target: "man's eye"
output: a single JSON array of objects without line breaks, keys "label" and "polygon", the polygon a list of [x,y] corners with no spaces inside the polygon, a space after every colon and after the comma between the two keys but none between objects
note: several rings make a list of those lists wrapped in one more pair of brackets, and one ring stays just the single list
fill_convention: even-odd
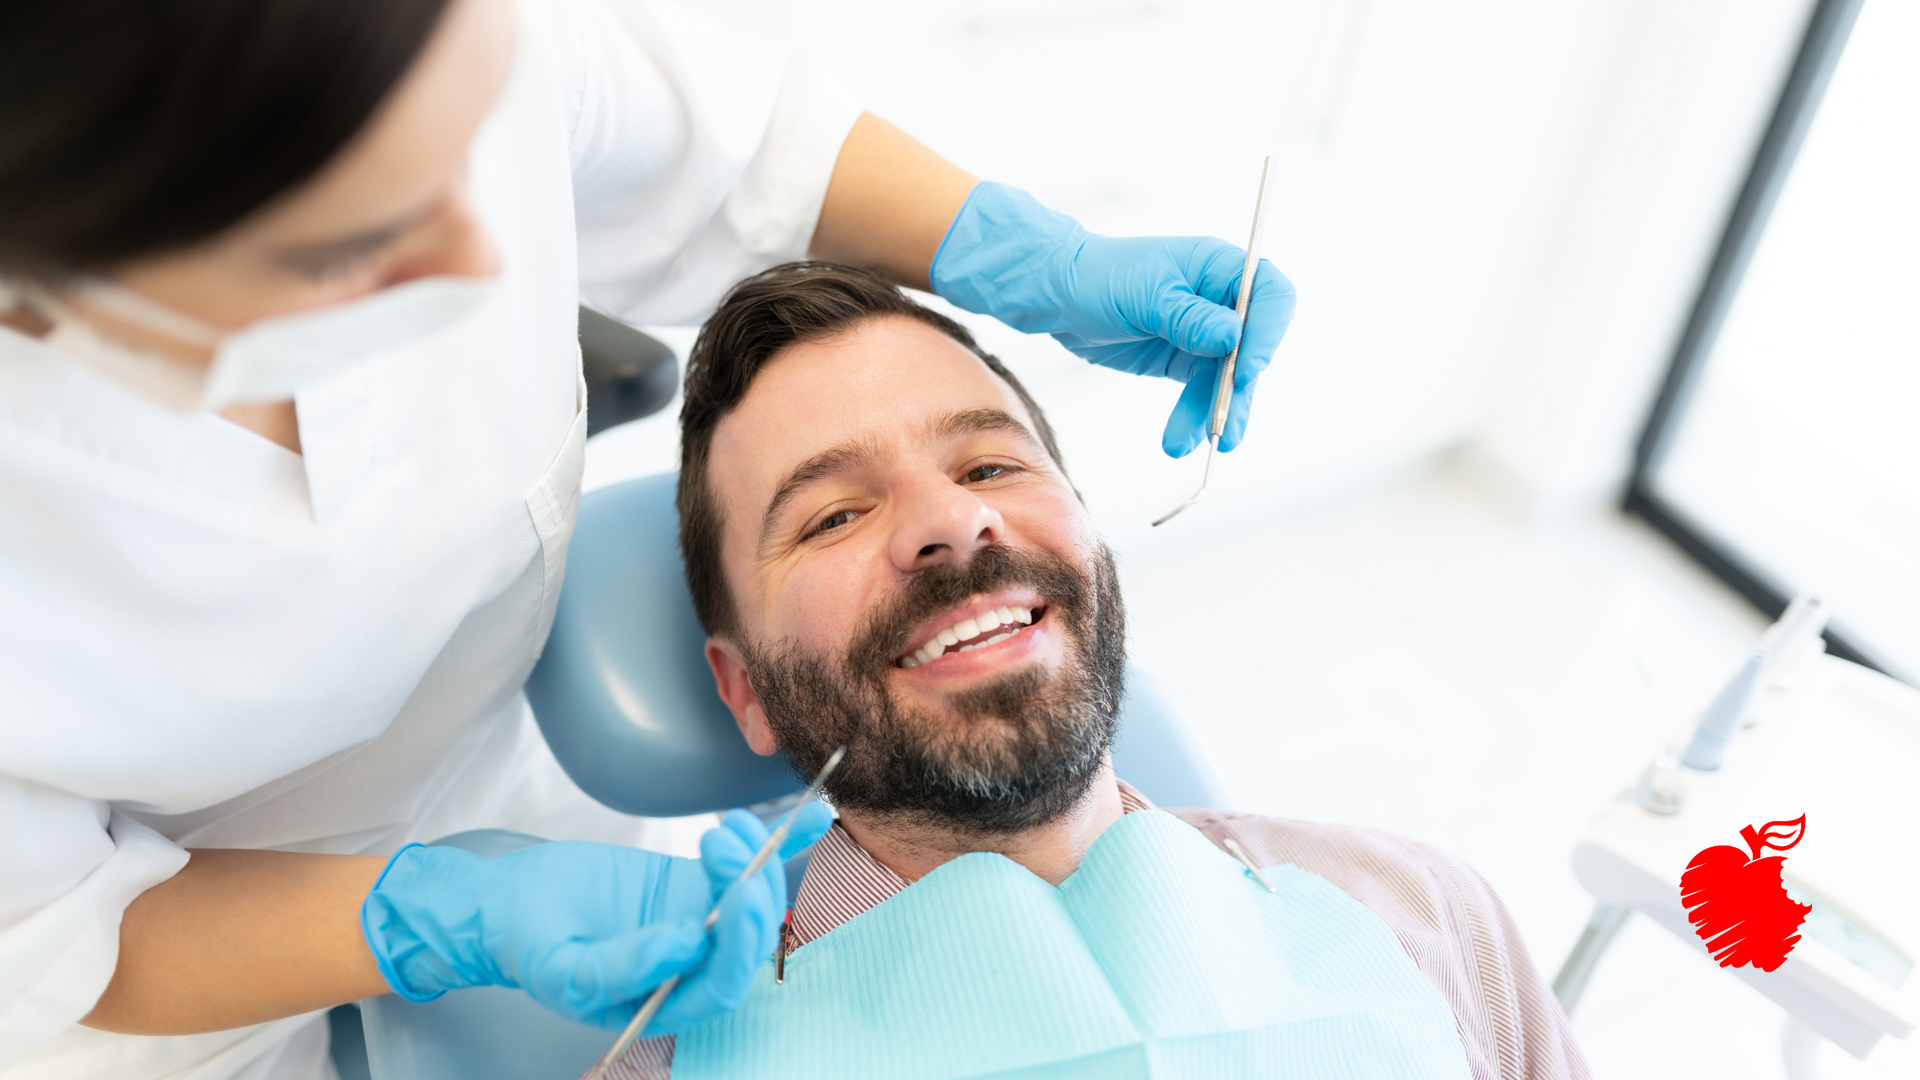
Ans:
[{"label": "man's eye", "polygon": [[972,483],[978,483],[998,477],[1008,471],[1005,466],[996,464],[988,464],[976,467],[965,474],[965,481]]},{"label": "man's eye", "polygon": [[857,511],[848,509],[836,512],[823,519],[806,535],[810,537],[819,535],[827,531],[849,524],[859,516]]}]

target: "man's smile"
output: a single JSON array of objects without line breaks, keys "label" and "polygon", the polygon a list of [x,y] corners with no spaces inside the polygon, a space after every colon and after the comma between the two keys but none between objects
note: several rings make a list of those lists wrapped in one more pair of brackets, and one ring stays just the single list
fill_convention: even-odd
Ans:
[{"label": "man's smile", "polygon": [[[943,668],[950,666],[953,657],[1017,639],[1036,637],[1032,629],[1046,618],[1048,607],[1032,589],[1009,589],[976,597],[927,621],[910,639],[909,647],[894,659],[895,667],[913,669],[937,664]],[[1023,639],[1017,643],[1027,647],[1038,642]],[[1029,648],[1013,650],[1025,654]]]}]

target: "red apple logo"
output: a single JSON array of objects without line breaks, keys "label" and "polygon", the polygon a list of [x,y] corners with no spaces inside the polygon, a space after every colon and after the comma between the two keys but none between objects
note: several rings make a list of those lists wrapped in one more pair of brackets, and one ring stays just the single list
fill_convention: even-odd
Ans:
[{"label": "red apple logo", "polygon": [[1805,815],[1790,821],[1770,821],[1757,833],[1750,824],[1740,831],[1750,851],[1724,845],[1705,848],[1691,860],[1681,879],[1681,899],[1700,938],[1723,967],[1751,966],[1770,973],[1779,967],[1801,938],[1797,932],[1811,908],[1790,899],[1781,880],[1785,856],[1759,857],[1763,847],[1784,851],[1796,845],[1805,836]]}]

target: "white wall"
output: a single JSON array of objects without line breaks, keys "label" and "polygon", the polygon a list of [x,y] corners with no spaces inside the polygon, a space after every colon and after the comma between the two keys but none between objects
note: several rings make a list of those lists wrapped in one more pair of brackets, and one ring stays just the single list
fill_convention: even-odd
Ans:
[{"label": "white wall", "polygon": [[1630,468],[1631,452],[1811,11],[1810,0],[1643,0],[1634,7],[1596,118],[1515,350],[1471,450],[1483,476],[1541,509],[1583,506],[1611,496]]}]

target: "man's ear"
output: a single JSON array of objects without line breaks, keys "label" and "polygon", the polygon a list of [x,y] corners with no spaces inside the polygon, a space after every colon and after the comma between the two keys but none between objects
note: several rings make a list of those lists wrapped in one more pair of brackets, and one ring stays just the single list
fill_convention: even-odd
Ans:
[{"label": "man's ear", "polygon": [[741,732],[752,750],[763,756],[771,755],[779,749],[760,702],[751,684],[743,657],[734,643],[711,636],[705,644],[705,655],[715,678],[718,695],[731,711]]}]

